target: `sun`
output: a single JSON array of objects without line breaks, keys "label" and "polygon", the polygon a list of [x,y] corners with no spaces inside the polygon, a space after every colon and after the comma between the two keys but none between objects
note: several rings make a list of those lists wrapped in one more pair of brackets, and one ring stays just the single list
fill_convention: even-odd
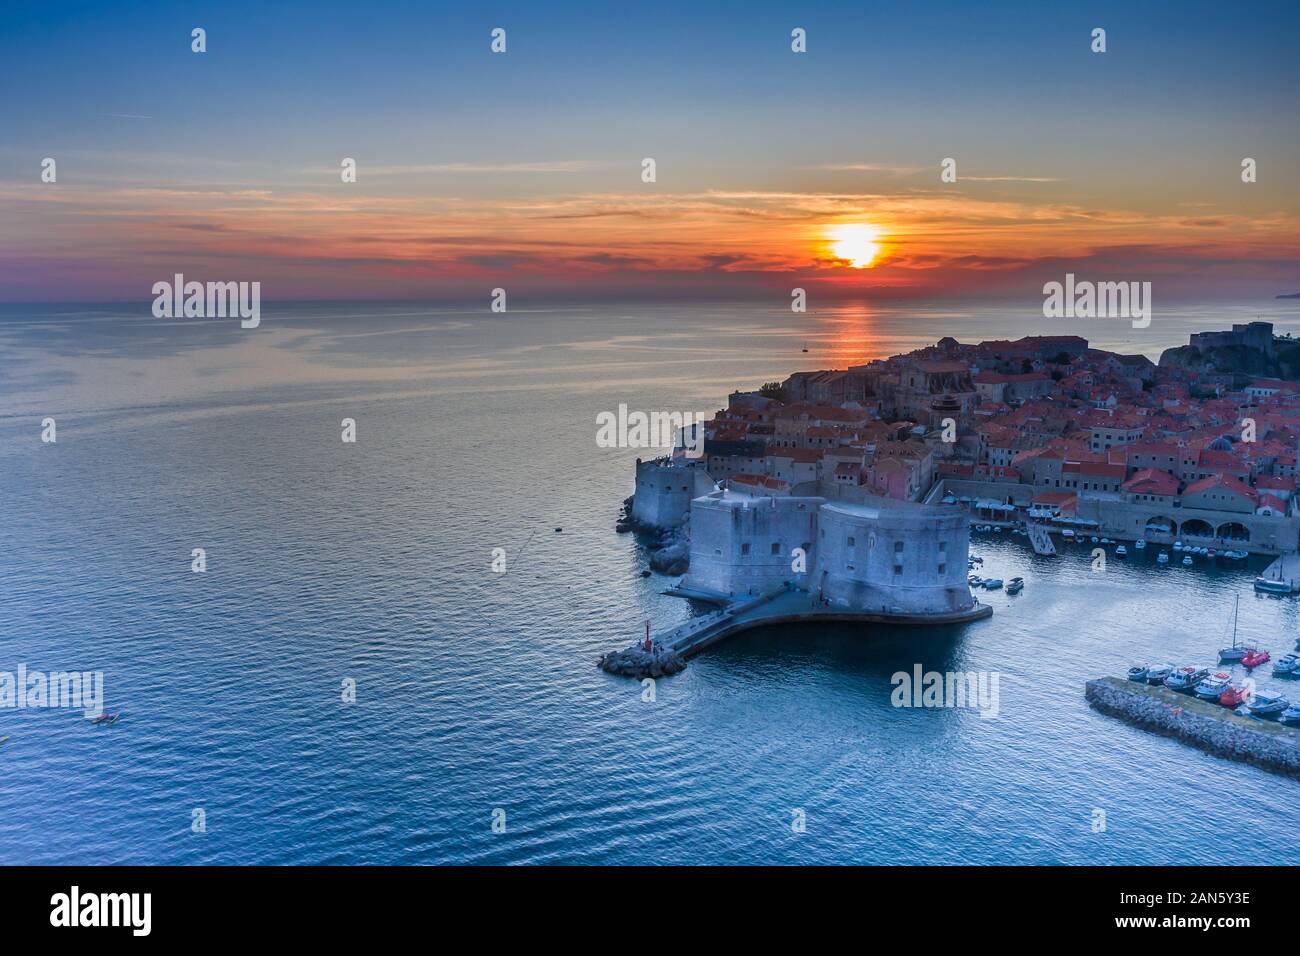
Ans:
[{"label": "sun", "polygon": [[852,267],[858,269],[869,268],[881,251],[880,233],[873,225],[849,223],[833,227],[831,231],[832,238],[831,249],[837,258],[848,261]]}]

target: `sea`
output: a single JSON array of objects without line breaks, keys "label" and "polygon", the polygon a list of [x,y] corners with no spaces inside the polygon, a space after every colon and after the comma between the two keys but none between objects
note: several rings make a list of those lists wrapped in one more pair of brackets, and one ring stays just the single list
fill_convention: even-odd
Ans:
[{"label": "sea", "polygon": [[[963,340],[1080,333],[1096,346],[1157,356],[1192,332],[1260,318],[1300,334],[1300,302],[1266,300],[1169,308],[1145,330],[1111,320],[1044,320],[1038,310],[984,303],[847,303],[802,314],[747,303],[547,305],[494,314],[478,303],[266,303],[256,330],[229,319],[155,319],[148,300],[133,304],[0,306],[0,672],[101,672],[110,725],[96,725],[78,708],[0,708],[0,864],[1300,864],[1299,782],[1143,731],[1089,709],[1083,683],[1148,660],[1211,665],[1238,617],[1238,635],[1281,656],[1300,635],[1300,599],[1257,595],[1250,586],[1264,559],[1242,566],[1156,566],[1153,550],[1093,567],[1088,543],[1040,559],[1018,535],[974,533],[984,576],[1025,578],[1023,593],[983,592],[993,617],[957,628],[785,626],[736,636],[650,687],[597,670],[598,655],[707,610],[661,593],[675,581],[648,570],[646,540],[613,529],[643,449],[599,447],[596,416],[619,409],[713,413],[735,389],[906,351],[951,335]],[[893,707],[894,675],[916,668],[997,675],[998,716],[968,708]],[[1300,687],[1263,674],[1259,682],[1300,699]]]}]

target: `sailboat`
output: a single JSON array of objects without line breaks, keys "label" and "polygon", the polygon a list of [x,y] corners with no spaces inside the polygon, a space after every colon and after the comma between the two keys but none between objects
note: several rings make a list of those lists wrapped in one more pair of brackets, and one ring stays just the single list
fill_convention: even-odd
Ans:
[{"label": "sailboat", "polygon": [[1220,649],[1218,658],[1222,661],[1240,661],[1248,651],[1246,647],[1239,645],[1237,641],[1237,622],[1239,603],[1239,595],[1235,595],[1233,629],[1233,642],[1231,647]]}]

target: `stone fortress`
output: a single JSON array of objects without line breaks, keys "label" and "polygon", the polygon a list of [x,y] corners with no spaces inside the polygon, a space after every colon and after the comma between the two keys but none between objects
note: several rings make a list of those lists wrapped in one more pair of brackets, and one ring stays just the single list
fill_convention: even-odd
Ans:
[{"label": "stone fortress", "polygon": [[840,613],[895,621],[959,621],[988,615],[989,609],[975,600],[968,585],[969,521],[957,507],[900,501],[871,495],[865,488],[818,480],[790,487],[774,479],[760,484],[733,480],[715,484],[700,463],[663,458],[639,463],[631,514],[639,526],[669,530],[689,538],[689,569],[675,593],[724,605],[784,589],[803,591],[818,616]]}]

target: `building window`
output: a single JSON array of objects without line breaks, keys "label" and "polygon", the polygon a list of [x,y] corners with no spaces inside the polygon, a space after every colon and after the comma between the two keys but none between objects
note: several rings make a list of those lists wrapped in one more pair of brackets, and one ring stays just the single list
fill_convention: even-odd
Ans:
[{"label": "building window", "polygon": [[938,573],[940,577],[944,576],[946,572],[946,564],[941,562],[938,566]]},{"label": "building window", "polygon": [[904,549],[904,542],[900,541],[896,541],[894,544],[894,550],[895,554],[901,554]]},{"label": "building window", "polygon": [[775,555],[779,555],[781,552],[781,546],[779,542],[773,542],[771,546],[771,554]]},{"label": "building window", "polygon": [[750,552],[750,544],[747,542],[741,544],[741,555],[748,555]]},{"label": "building window", "polygon": [[847,547],[855,547],[855,536],[847,536]]}]

